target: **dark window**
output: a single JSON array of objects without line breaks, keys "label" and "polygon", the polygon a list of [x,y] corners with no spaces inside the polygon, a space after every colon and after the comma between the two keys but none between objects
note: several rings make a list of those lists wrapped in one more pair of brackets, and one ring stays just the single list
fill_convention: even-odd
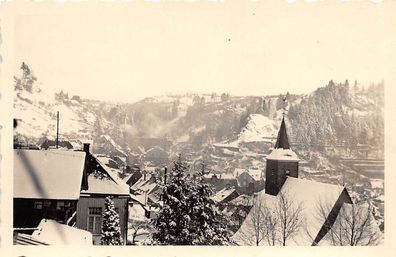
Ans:
[{"label": "dark window", "polygon": [[49,208],[51,205],[51,201],[44,201],[44,206],[45,208]]},{"label": "dark window", "polygon": [[65,205],[64,201],[59,201],[58,200],[56,209],[59,210],[63,210]]},{"label": "dark window", "polygon": [[40,211],[43,207],[43,205],[42,201],[35,201],[34,204],[34,208],[36,209],[40,209]]}]

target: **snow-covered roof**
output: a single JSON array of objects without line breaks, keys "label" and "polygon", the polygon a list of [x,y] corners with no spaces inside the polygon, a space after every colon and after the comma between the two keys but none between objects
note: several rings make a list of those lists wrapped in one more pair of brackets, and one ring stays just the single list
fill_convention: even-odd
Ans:
[{"label": "snow-covered roof", "polygon": [[236,212],[238,211],[238,209],[234,207],[227,206],[220,212],[224,215],[230,217]]},{"label": "snow-covered roof", "polygon": [[[285,182],[280,192],[276,197],[265,193],[265,190],[258,193],[257,198],[258,199],[266,203],[269,208],[275,208],[279,199],[281,194],[288,198],[292,201],[294,206],[301,205],[302,209],[301,218],[304,218],[304,226],[299,231],[295,237],[287,242],[288,245],[311,245],[325,222],[326,221],[317,214],[317,207],[320,201],[325,201],[334,205],[340,196],[344,188],[341,186],[323,183],[302,179],[292,177],[288,177]],[[245,243],[243,239],[245,232],[251,230],[249,223],[250,222],[252,213],[249,213],[241,227],[233,237],[236,241],[243,245]],[[266,244],[265,239],[261,243]]]},{"label": "snow-covered roof", "polygon": [[46,219],[42,219],[37,228],[39,228],[32,233],[32,238],[46,243],[50,245],[92,245],[92,234],[85,230],[79,229],[59,223],[53,220]]},{"label": "snow-covered roof", "polygon": [[249,169],[248,171],[249,175],[251,175],[254,180],[258,181],[262,179],[262,170],[258,169]]},{"label": "snow-covered roof", "polygon": [[149,194],[158,186],[157,183],[148,183],[143,185],[138,189],[141,190],[143,192],[147,192],[145,193]]},{"label": "snow-covered roof", "polygon": [[247,174],[253,178],[254,180],[259,181],[262,179],[262,170],[258,169],[245,169],[242,171],[238,171],[238,178],[242,175],[246,173]]},{"label": "snow-covered roof", "polygon": [[120,170],[109,167],[109,166],[105,164],[110,162],[108,161],[112,158],[101,156],[93,155],[97,160],[99,163],[105,170],[115,183],[125,191],[124,193],[129,194],[129,185],[122,179],[117,175],[120,173]]},{"label": "snow-covered roof", "polygon": [[131,207],[129,204],[128,211],[128,219],[131,220],[140,221],[144,221],[148,220],[145,215],[146,211],[142,205],[140,204],[133,204]]},{"label": "snow-covered roof", "polygon": [[212,173],[206,173],[208,174],[204,174],[203,177],[207,179],[210,179],[216,174]]},{"label": "snow-covered roof", "polygon": [[234,172],[234,176],[237,177],[241,174],[247,171],[246,170],[245,168],[235,168]]},{"label": "snow-covered roof", "polygon": [[292,150],[290,149],[276,148],[272,150],[272,152],[265,158],[268,160],[274,160],[291,161],[299,161],[299,159],[296,153]]},{"label": "snow-covered roof", "polygon": [[223,201],[225,199],[230,195],[235,192],[236,192],[235,188],[229,187],[231,188],[225,188],[219,191],[214,195],[210,198],[216,203],[219,203]]},{"label": "snow-covered roof", "polygon": [[144,175],[140,178],[138,180],[135,184],[130,187],[134,190],[138,190],[140,189],[145,185],[149,183],[150,183],[150,181],[153,175],[149,173],[145,174],[147,175]]},{"label": "snow-covered roof", "polygon": [[129,187],[122,179],[117,176],[117,170],[109,167],[101,162],[101,160],[105,162],[107,158],[105,157],[101,158],[94,155],[93,156],[101,167],[107,172],[103,174],[98,174],[98,171],[92,172],[88,175],[88,190],[81,191],[81,193],[94,194],[117,195],[129,195]]},{"label": "snow-covered roof", "polygon": [[145,152],[146,155],[151,153],[154,152],[158,152],[158,151],[162,153],[163,152],[167,153],[166,152],[162,147],[158,146],[155,146],[151,148]]},{"label": "snow-covered roof", "polygon": [[[371,208],[366,204],[359,205],[355,204],[344,203],[341,210],[342,214],[337,216],[337,218],[334,224],[344,224],[351,220],[351,216],[354,215],[356,224],[354,228],[361,228],[363,223],[363,222],[367,222],[366,229],[358,231],[363,234],[361,234],[359,245],[367,245],[369,242],[370,235],[372,236],[371,240],[375,238],[372,244],[382,244],[383,239],[383,235],[379,227],[378,222],[374,218],[373,214],[370,211]],[[325,236],[319,243],[318,245],[323,246],[328,245],[332,245],[332,241],[330,236]],[[349,230],[348,225],[343,225],[344,229]],[[350,225],[350,229],[354,226]],[[348,239],[345,240],[348,241]]]},{"label": "snow-covered roof", "polygon": [[125,181],[124,182],[124,183],[128,182],[128,181],[134,174],[135,173],[130,173],[132,174],[129,174],[121,180]]},{"label": "snow-covered roof", "polygon": [[371,179],[370,182],[372,188],[384,188],[384,180],[380,179]]},{"label": "snow-covered roof", "polygon": [[111,144],[117,151],[125,156],[127,156],[127,154],[122,150],[121,150],[122,148],[108,135],[101,135],[101,138],[103,138]]},{"label": "snow-covered roof", "polygon": [[114,182],[114,180],[110,179],[112,178],[99,176],[94,173],[92,173],[88,175],[88,190],[82,190],[81,193],[84,194],[95,194],[114,195],[130,195],[125,190]]},{"label": "snow-covered roof", "polygon": [[220,179],[231,180],[235,179],[235,178],[234,174],[230,173],[220,173],[222,174],[217,174],[217,177]]},{"label": "snow-covered roof", "polygon": [[230,201],[229,204],[237,206],[251,206],[253,203],[253,196],[245,195],[247,194],[243,194],[241,195],[240,195],[236,198]]},{"label": "snow-covered roof", "polygon": [[83,173],[85,162],[85,152],[54,150],[26,150],[18,149],[14,151],[14,198],[56,199],[73,200],[79,199]]}]

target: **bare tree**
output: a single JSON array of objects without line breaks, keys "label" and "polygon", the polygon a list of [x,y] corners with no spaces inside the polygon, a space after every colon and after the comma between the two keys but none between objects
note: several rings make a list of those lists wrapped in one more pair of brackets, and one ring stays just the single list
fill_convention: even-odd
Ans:
[{"label": "bare tree", "polygon": [[143,221],[137,220],[130,220],[128,227],[128,230],[132,231],[131,238],[131,244],[136,244],[136,240],[137,236],[143,235],[147,235],[150,234],[146,231],[151,229],[151,224],[150,226],[149,220],[141,220]]},{"label": "bare tree", "polygon": [[298,233],[305,223],[302,213],[302,205],[294,202],[291,199],[286,193],[279,193],[276,198],[270,200],[264,197],[257,197],[254,201],[253,206],[247,218],[238,233],[238,239],[249,245],[259,245],[264,239],[269,246],[279,245],[286,245],[287,240],[291,239]]},{"label": "bare tree", "polygon": [[283,246],[285,246],[287,241],[295,236],[300,230],[304,226],[305,222],[304,218],[302,214],[303,208],[302,204],[300,203],[293,202],[291,197],[289,196],[288,192],[279,192],[278,197],[278,202],[276,210],[276,214],[278,215],[279,219],[280,237],[280,241]]},{"label": "bare tree", "polygon": [[243,225],[239,231],[239,239],[243,241],[244,244],[250,245],[254,245],[258,246],[263,239],[264,241],[265,235],[264,231],[265,223],[265,202],[257,196],[254,200],[253,205],[248,216]]},{"label": "bare tree", "polygon": [[317,207],[317,212],[318,216],[325,220],[325,226],[327,227],[328,231],[324,238],[333,245],[338,246],[354,246],[373,245],[377,245],[381,242],[382,234],[372,214],[373,208],[368,204],[350,204],[344,203],[341,207],[336,217],[331,213],[332,207],[328,202],[319,200]]},{"label": "bare tree", "polygon": [[263,230],[263,232],[269,246],[274,246],[277,244],[278,240],[279,233],[278,231],[278,227],[280,219],[279,218],[274,210],[268,207],[268,205],[264,205],[263,207],[265,215]]}]

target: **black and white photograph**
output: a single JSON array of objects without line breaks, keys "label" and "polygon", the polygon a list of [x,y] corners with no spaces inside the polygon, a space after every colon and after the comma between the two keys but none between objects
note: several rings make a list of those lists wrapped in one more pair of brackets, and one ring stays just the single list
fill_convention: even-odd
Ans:
[{"label": "black and white photograph", "polygon": [[12,230],[2,234],[2,242],[12,242],[10,247],[49,246],[121,246],[125,249],[139,248],[143,252],[151,246],[222,246],[228,247],[250,246],[258,251],[268,251],[273,246],[309,246],[314,248],[364,246],[374,246],[395,252],[387,233],[394,228],[388,210],[391,199],[385,200],[385,184],[393,178],[385,160],[394,156],[385,146],[389,137],[387,117],[389,113],[387,88],[392,87],[390,75],[395,53],[396,1],[319,1],[312,3],[301,1],[198,1],[61,2],[3,3],[11,22],[1,24],[2,43],[9,51],[1,56],[2,69],[7,75],[6,84],[2,83],[2,100],[9,99],[9,135],[1,134],[2,144],[7,136],[12,144],[7,168],[2,167],[3,191],[3,204],[9,202],[9,217],[1,217],[1,223],[8,222]]}]

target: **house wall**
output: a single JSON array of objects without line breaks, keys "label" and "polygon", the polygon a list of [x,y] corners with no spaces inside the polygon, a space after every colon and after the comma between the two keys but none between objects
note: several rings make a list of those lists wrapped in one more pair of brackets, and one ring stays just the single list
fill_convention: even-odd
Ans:
[{"label": "house wall", "polygon": [[[71,217],[76,210],[77,201],[63,200],[32,199],[25,199],[17,198],[12,202],[14,203],[13,222],[13,228],[35,228],[43,218],[50,219],[57,221],[61,223],[65,224],[67,220]],[[35,208],[35,202],[42,202],[41,209]],[[58,202],[63,202],[63,206],[58,206]]]},{"label": "house wall", "polygon": [[254,182],[254,180],[247,172],[243,172],[245,173],[240,174],[238,178],[239,184],[240,187],[245,188],[249,187],[249,184],[252,182]]},{"label": "house wall", "polygon": [[[77,204],[77,216],[76,223],[76,227],[84,230],[88,230],[88,212],[90,207],[101,207],[103,213],[105,202],[105,196],[81,196]],[[126,242],[127,229],[128,215],[128,197],[116,197],[112,199],[114,202],[115,208],[118,208],[118,212],[120,219],[121,234],[124,245]],[[101,234],[93,234],[93,238],[94,244],[100,244]]]}]

